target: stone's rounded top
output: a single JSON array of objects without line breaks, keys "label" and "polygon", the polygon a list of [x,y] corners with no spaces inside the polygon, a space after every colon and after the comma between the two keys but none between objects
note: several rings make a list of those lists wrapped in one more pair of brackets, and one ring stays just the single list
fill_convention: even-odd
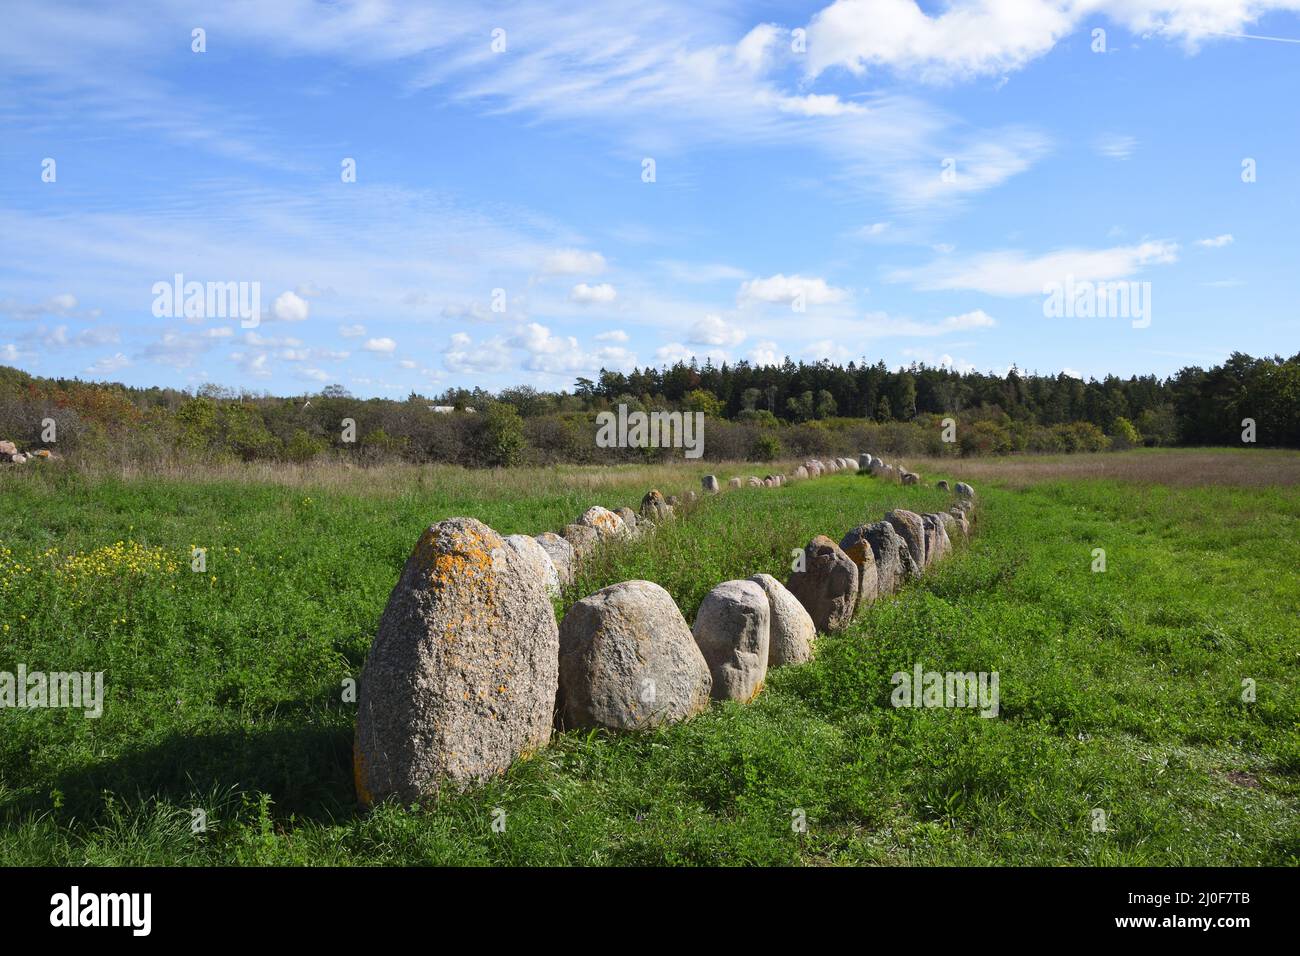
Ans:
[{"label": "stone's rounded top", "polygon": [[432,586],[441,588],[462,579],[485,579],[503,569],[501,549],[505,547],[505,542],[497,532],[473,518],[458,517],[444,520],[428,527],[418,541],[410,557]]},{"label": "stone's rounded top", "polygon": [[628,533],[628,529],[620,516],[601,506],[594,506],[586,510],[579,519],[578,524],[593,528],[603,537],[621,537]]}]

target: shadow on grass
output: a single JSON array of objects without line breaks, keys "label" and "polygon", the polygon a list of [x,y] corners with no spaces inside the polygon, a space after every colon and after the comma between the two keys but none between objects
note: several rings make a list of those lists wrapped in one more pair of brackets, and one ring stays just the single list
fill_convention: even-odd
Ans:
[{"label": "shadow on grass", "polygon": [[295,723],[264,729],[253,727],[213,733],[172,734],[156,745],[133,748],[110,760],[58,775],[48,786],[61,794],[60,805],[52,811],[49,792],[19,795],[0,805],[0,820],[19,818],[30,813],[52,812],[59,823],[89,825],[104,822],[109,808],[105,790],[119,803],[165,802],[184,809],[208,807],[212,794],[238,792],[269,795],[277,817],[326,823],[352,818],[359,812],[354,793],[351,764],[352,726],[322,727],[318,715],[315,723]]}]

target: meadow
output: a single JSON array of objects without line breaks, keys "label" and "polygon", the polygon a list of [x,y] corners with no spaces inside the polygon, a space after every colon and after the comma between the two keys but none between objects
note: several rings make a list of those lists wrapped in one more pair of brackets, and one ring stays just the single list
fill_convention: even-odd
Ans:
[{"label": "meadow", "polygon": [[[770,672],[765,690],[751,705],[724,704],[687,723],[640,735],[569,731],[495,781],[421,808],[358,809],[350,771],[354,709],[342,690],[359,673],[388,593],[423,527],[446,516],[472,515],[504,534],[558,530],[592,504],[635,507],[649,486],[671,493],[769,466],[685,465],[466,470],[447,466],[246,466],[154,472],[84,470],[58,463],[0,472],[0,670],[104,671],[106,702],[99,720],[68,710],[0,710],[0,864],[260,864],[1295,865],[1300,859],[1300,458],[1292,452],[1142,450],[1120,454],[906,462],[928,480],[967,478],[979,488],[977,535],[923,579],[863,611],[846,633],[820,638],[814,662]],[[603,552],[557,602],[557,610],[612,582],[644,577],[665,586],[688,619],[715,583],[764,571],[785,579],[793,550],[819,532],[835,537],[896,507],[938,511],[947,493],[845,472],[776,489],[746,488],[704,500],[644,540]],[[924,669],[999,672],[1001,713],[890,707],[892,673]],[[207,548],[206,571],[191,571],[191,548]]]}]

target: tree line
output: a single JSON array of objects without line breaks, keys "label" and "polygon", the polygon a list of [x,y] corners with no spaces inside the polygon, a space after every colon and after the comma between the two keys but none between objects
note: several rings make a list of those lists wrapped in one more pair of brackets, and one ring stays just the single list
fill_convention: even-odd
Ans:
[{"label": "tree line", "polygon": [[[606,449],[595,447],[595,414],[609,409],[699,411],[706,415],[706,459],[770,461],[785,456],[848,454],[858,449],[898,455],[952,455],[1096,451],[1146,445],[1239,445],[1248,419],[1258,445],[1300,447],[1300,356],[1260,358],[1238,353],[1212,368],[1187,367],[1164,380],[1154,375],[1092,379],[1032,374],[1013,368],[1001,375],[914,364],[898,370],[878,364],[785,363],[778,365],[683,363],[576,379],[573,390],[550,392],[522,385],[495,392],[455,387],[432,397],[413,393],[403,400],[356,398],[339,385],[293,396],[258,394],[208,385],[192,391],[38,377],[0,365],[0,438],[96,459],[141,461],[184,458],[304,461],[335,454],[370,462],[391,459],[497,466],[531,463],[661,460],[674,456],[672,449]],[[57,440],[48,441],[48,421],[56,423]]]}]

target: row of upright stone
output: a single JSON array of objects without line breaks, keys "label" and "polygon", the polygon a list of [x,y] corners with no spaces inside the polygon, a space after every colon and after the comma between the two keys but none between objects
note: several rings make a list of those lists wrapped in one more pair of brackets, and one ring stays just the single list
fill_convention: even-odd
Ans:
[{"label": "row of upright stone", "polygon": [[[672,516],[676,503],[653,490],[642,499],[640,512],[591,507],[561,534],[500,536],[472,518],[450,518],[427,529],[410,555],[385,609],[361,677],[353,760],[356,792],[365,806],[390,797],[409,803],[489,778],[548,743],[553,727],[642,730],[686,719],[707,709],[711,700],[751,701],[762,689],[769,668],[808,661],[817,631],[834,632],[849,624],[857,610],[916,576],[950,551],[953,534],[968,535],[975,501],[969,486],[958,484],[958,499],[949,513],[922,515],[895,509],[883,521],[853,529],[838,544],[823,535],[812,540],[785,584],[766,574],[721,583],[706,595],[691,627],[667,591],[651,581],[622,581],[574,603],[558,623],[552,598],[574,580],[580,561],[604,542],[631,539]],[[858,470],[858,463],[838,459],[801,465],[811,478],[833,469]]]}]

